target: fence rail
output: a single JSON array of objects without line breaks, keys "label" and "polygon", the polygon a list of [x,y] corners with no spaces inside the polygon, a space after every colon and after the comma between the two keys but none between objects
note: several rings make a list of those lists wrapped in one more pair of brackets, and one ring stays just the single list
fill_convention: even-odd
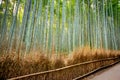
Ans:
[{"label": "fence rail", "polygon": [[73,79],[74,80],[79,80],[84,78],[90,75],[95,73],[96,72],[101,71],[99,70],[105,69],[114,65],[120,62],[120,60],[118,61],[117,61],[111,64],[104,66],[98,68],[88,73],[81,76],[79,76]]},{"label": "fence rail", "polygon": [[[6,80],[14,80],[23,79],[28,77],[37,76],[39,75],[51,73],[60,71],[71,68],[83,65],[93,63],[104,61],[115,60],[120,58],[118,57],[114,57],[116,58],[109,58],[96,60],[90,61],[85,62],[72,65],[60,68],[52,70],[45,71],[36,73],[34,73],[26,75],[16,77],[8,79]],[[75,78],[75,80],[76,80],[76,79]]]}]

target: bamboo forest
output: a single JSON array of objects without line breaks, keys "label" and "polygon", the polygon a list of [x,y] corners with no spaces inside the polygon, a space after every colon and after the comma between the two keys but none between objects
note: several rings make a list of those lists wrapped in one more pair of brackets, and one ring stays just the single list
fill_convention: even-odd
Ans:
[{"label": "bamboo forest", "polygon": [[[119,60],[118,58],[120,55],[120,0],[0,0],[0,80],[7,80],[5,79],[13,80],[74,80],[74,78],[81,76],[100,67],[101,66],[110,64]],[[116,58],[108,61],[95,62],[83,65],[80,65],[76,67],[71,67],[80,63],[97,60],[104,59],[108,58]],[[34,73],[38,74],[36,75],[30,75]],[[83,78],[79,80],[84,80]],[[54,70],[50,72],[50,70]]]}]

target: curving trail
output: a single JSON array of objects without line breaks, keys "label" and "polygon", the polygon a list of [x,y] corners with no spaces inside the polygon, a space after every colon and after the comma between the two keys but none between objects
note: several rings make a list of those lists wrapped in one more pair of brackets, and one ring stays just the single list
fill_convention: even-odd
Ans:
[{"label": "curving trail", "polygon": [[89,80],[120,80],[120,64],[117,65],[106,71],[101,73],[102,74],[97,75],[91,79]]}]

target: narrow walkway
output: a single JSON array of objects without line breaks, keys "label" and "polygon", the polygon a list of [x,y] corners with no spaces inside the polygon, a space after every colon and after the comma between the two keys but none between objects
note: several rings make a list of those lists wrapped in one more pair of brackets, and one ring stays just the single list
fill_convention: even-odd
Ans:
[{"label": "narrow walkway", "polygon": [[106,71],[98,75],[97,75],[91,79],[89,80],[120,80],[120,64],[117,65]]}]

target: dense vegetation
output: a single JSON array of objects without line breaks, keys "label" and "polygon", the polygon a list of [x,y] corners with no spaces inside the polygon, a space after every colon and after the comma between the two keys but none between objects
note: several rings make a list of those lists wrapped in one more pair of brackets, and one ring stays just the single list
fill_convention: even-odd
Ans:
[{"label": "dense vegetation", "polygon": [[[79,49],[73,52],[68,56],[60,56],[52,55],[50,58],[41,53],[37,54],[34,51],[33,53],[35,54],[28,54],[23,57],[21,56],[18,60],[18,56],[16,54],[12,54],[4,55],[0,56],[0,79],[3,80],[19,76],[27,75],[32,74],[37,72],[41,72],[55,69],[64,67],[69,66],[80,63],[88,61],[103,59],[108,58],[114,58],[119,56],[120,51],[113,51],[107,50],[107,51],[102,49],[94,50],[87,47],[85,48]],[[111,64],[112,63],[118,61],[118,59],[114,60],[104,61],[102,61],[88,64],[76,66],[77,67],[73,67],[66,69],[64,69],[59,71],[47,73],[36,76],[27,77],[19,80],[74,80],[72,79],[74,78],[89,72],[100,67]],[[13,80],[17,80],[19,79],[11,79]]]},{"label": "dense vegetation", "polygon": [[69,53],[75,49],[76,48],[81,47],[88,46],[92,48],[100,48],[117,50],[120,48],[119,43],[120,45],[120,38],[119,40],[120,32],[119,34],[120,28],[120,22],[119,24],[120,17],[118,16],[120,13],[120,1],[118,0],[66,0],[25,0],[2,0],[1,4],[0,5],[0,25],[0,47],[6,43],[7,44],[5,50],[6,51],[8,52],[15,48],[15,52],[24,53],[28,53],[32,50],[36,50],[40,49],[44,51],[48,51],[48,53],[52,53],[50,52],[53,51],[56,53],[61,52],[69,52]]},{"label": "dense vegetation", "polygon": [[[85,61],[91,60],[118,56],[119,51],[120,47],[120,16],[119,18],[120,12],[120,0],[0,0],[0,78],[9,78],[17,76],[36,72],[48,70],[66,66],[69,65]],[[81,74],[81,75],[102,65],[102,63],[98,64],[98,66],[97,63],[94,65],[92,64],[89,66],[93,68],[86,70],[85,69],[86,65],[80,69],[84,71],[79,73]],[[75,76],[74,71],[71,75]],[[73,79],[71,78],[67,78],[67,80]],[[105,64],[109,64],[106,61]],[[109,63],[113,62],[115,61],[109,61],[111,62]],[[67,75],[69,73],[69,69]],[[60,76],[59,73],[58,76]],[[29,58],[26,57],[31,57]]]}]

